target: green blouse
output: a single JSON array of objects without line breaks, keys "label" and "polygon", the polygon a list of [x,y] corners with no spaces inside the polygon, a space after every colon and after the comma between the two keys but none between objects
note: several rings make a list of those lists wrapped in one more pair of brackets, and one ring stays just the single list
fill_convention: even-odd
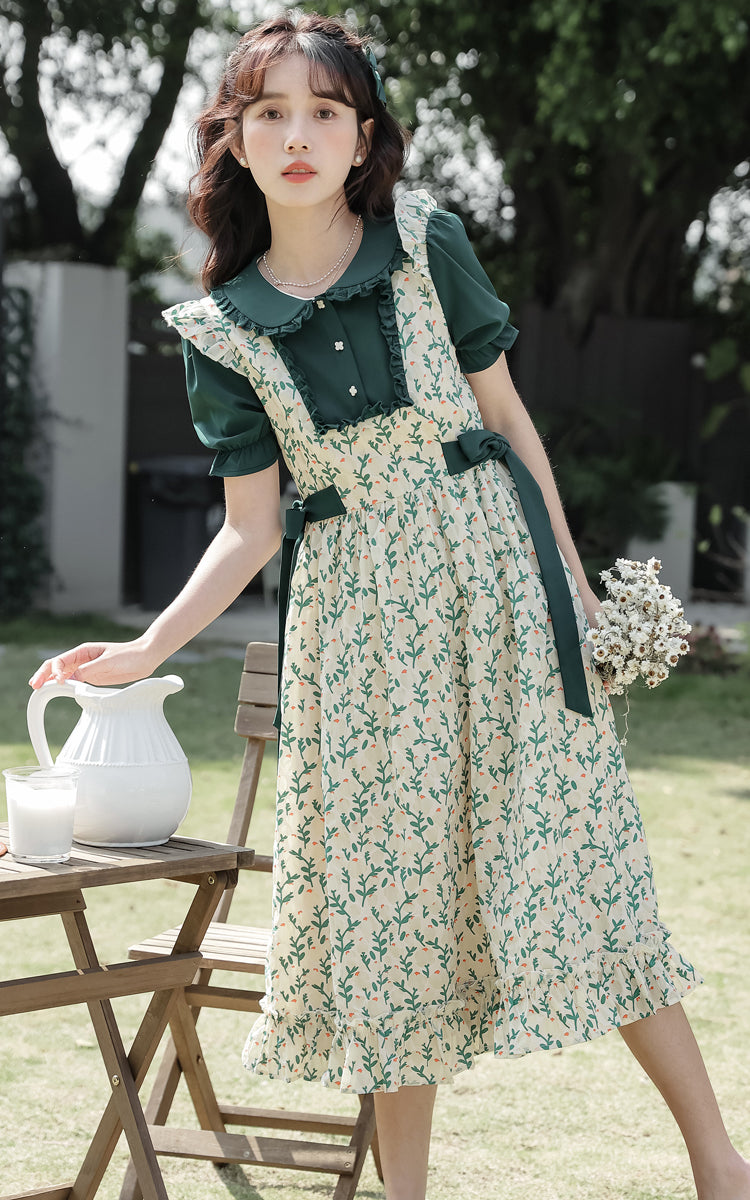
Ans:
[{"label": "green blouse", "polygon": [[[319,434],[330,428],[340,429],[409,403],[390,276],[405,258],[394,217],[382,222],[364,221],[362,241],[356,255],[339,280],[314,300],[285,295],[263,279],[254,260],[229,282],[210,291],[219,309],[240,327],[271,337],[293,378]],[[518,331],[508,323],[509,307],[499,299],[472,249],[459,217],[436,208],[428,218],[427,241],[429,268],[462,370],[468,373],[488,368],[514,341]],[[193,421],[200,440],[216,452],[211,475],[239,476],[265,469],[280,457],[280,449],[271,423],[254,388],[244,376],[202,355],[190,341],[183,340],[188,395]]]}]

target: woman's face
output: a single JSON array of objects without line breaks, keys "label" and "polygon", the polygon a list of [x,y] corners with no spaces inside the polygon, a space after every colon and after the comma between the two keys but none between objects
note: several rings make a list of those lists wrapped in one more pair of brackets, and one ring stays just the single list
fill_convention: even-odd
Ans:
[{"label": "woman's face", "polygon": [[[296,208],[332,204],[335,208],[344,198],[343,186],[358,153],[364,162],[368,146],[358,131],[356,110],[342,103],[319,97],[309,89],[309,62],[302,54],[294,54],[267,69],[262,97],[245,107],[241,121],[242,146],[232,147],[236,158],[244,157],[269,206]],[[365,140],[369,135],[373,122],[369,120],[363,126]]]}]

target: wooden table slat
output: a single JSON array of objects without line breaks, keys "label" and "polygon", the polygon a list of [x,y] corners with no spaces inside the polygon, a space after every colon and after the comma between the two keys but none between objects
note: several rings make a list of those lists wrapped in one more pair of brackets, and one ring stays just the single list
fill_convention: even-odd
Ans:
[{"label": "wooden table slat", "polygon": [[0,982],[0,1016],[37,1011],[98,1000],[155,991],[189,983],[202,965],[202,956],[197,952],[180,955],[169,955],[144,961],[132,961],[79,971],[64,972]]},{"label": "wooden table slat", "polygon": [[0,903],[2,907],[2,920],[14,920],[47,915],[59,915],[65,912],[81,911],[86,907],[84,899],[80,892],[68,893],[64,892],[49,896],[45,895],[25,897],[5,898]]},{"label": "wooden table slat", "polygon": [[[8,854],[0,858],[0,920],[4,899],[64,892],[91,887],[161,878],[192,879],[203,873],[250,867],[254,858],[254,851],[245,847],[235,847],[194,839],[174,837],[162,846],[147,848],[112,849],[88,847],[74,842],[72,855],[67,863],[39,865],[18,863]],[[7,842],[7,826],[0,825],[0,840]]]}]

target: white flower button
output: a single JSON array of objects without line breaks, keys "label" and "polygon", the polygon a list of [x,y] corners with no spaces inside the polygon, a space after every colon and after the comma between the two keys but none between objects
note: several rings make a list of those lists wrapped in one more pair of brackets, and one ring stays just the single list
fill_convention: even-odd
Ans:
[{"label": "white flower button", "polygon": [[353,385],[349,387],[349,391],[352,396],[356,396],[358,389]]},{"label": "white flower button", "polygon": [[318,308],[320,309],[324,309],[325,307],[325,303],[323,300],[319,299],[316,302]]},{"label": "white flower button", "polygon": [[344,347],[343,341],[335,341],[334,346],[336,351],[343,351]]}]

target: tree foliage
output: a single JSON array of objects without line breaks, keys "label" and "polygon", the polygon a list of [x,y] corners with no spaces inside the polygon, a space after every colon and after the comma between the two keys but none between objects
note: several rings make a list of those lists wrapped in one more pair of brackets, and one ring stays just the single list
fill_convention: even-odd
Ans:
[{"label": "tree foliage", "polygon": [[[750,153],[750,26],[746,0],[514,0],[495,5],[481,0],[418,0],[408,5],[385,0],[374,14],[362,5],[358,19],[385,48],[383,68],[394,81],[390,93],[407,120],[414,118],[417,96],[433,94],[443,107],[459,114],[463,123],[478,115],[515,197],[510,239],[496,243],[500,280],[505,276],[515,293],[566,310],[577,332],[584,333],[596,312],[645,316],[677,316],[689,308],[698,256],[685,253],[685,233],[694,220],[705,219],[711,197],[722,187],[748,188],[747,178],[733,174]],[[432,148],[439,163],[440,142]]]},{"label": "tree foliage", "polygon": [[[452,138],[464,131],[470,154],[475,152],[479,127],[503,167],[505,188],[481,250],[501,289],[566,311],[576,332],[584,334],[597,312],[676,317],[689,309],[702,245],[687,253],[684,234],[693,221],[706,219],[709,201],[721,189],[750,191],[750,176],[734,174],[750,153],[750,33],[746,0],[534,0],[508,0],[494,6],[479,0],[385,0],[376,7],[364,2],[353,10],[380,46],[393,104],[413,124],[419,100],[429,99],[433,136],[425,169],[454,208],[466,202],[465,183],[451,175]],[[0,50],[6,86],[0,96],[0,126],[19,170],[11,207],[13,243],[22,250],[107,263],[123,261],[146,180],[170,122],[186,75],[192,70],[188,53],[194,31],[233,27],[235,6],[204,0],[126,0],[115,6],[95,0],[0,0]],[[70,104],[90,117],[92,140],[115,113],[133,140],[109,200],[90,210],[60,156],[58,122]],[[312,0],[310,7],[339,13],[339,0]]]},{"label": "tree foliage", "polygon": [[[0,94],[0,127],[19,169],[10,200],[10,240],[18,250],[111,265],[122,260],[147,178],[172,118],[188,67],[188,50],[195,30],[220,27],[232,15],[225,5],[222,12],[199,0],[126,0],[110,5],[97,0],[0,0],[0,45],[5,87]],[[60,121],[71,106],[88,125],[94,143],[104,127],[132,129],[132,142],[109,200],[92,210],[77,191],[71,173],[60,154]]]},{"label": "tree foliage", "polygon": [[17,616],[28,610],[35,600],[37,590],[50,571],[41,522],[44,503],[42,486],[37,474],[28,465],[29,450],[37,434],[37,408],[33,396],[31,352],[31,327],[32,321],[30,297],[22,288],[3,289],[0,300],[3,336],[3,353],[0,357],[0,619]]}]

